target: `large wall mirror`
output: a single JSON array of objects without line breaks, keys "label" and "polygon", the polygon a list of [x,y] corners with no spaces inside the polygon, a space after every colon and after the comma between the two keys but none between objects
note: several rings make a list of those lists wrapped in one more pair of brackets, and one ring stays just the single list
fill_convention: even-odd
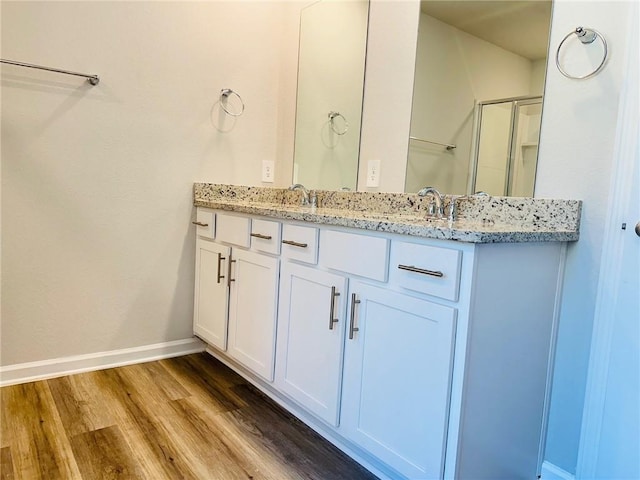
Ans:
[{"label": "large wall mirror", "polygon": [[[433,186],[446,193],[460,194],[481,191],[494,195],[533,196],[551,14],[551,0],[508,1],[462,0],[422,0],[420,7],[413,98],[407,160],[393,168],[406,170],[404,190],[413,193],[425,186]],[[293,181],[314,188],[356,190],[369,6],[366,0],[321,0],[302,9],[301,19]],[[393,59],[389,59],[389,68],[393,68]]]},{"label": "large wall mirror", "polygon": [[527,1],[426,0],[421,2],[408,159],[404,191],[415,192],[428,184],[444,192],[458,194],[481,191],[494,195],[533,196],[551,13],[551,1],[540,0]]},{"label": "large wall mirror", "polygon": [[316,188],[332,190],[356,190],[360,139],[369,4],[368,0],[322,0],[301,9],[295,137],[293,182]]}]

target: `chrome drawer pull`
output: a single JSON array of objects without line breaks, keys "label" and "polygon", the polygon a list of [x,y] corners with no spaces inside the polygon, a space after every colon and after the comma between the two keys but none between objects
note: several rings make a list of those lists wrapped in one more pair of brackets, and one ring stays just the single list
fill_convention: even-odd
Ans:
[{"label": "chrome drawer pull", "polygon": [[272,236],[268,235],[264,235],[259,233],[251,233],[250,236],[253,237],[261,239],[270,240],[272,239]]},{"label": "chrome drawer pull", "polygon": [[361,303],[361,301],[356,299],[356,294],[352,292],[351,303],[350,323],[349,328],[349,339],[354,339],[354,332],[359,331],[359,328],[354,326],[355,320],[355,313],[356,305]]},{"label": "chrome drawer pull", "polygon": [[285,244],[303,248],[305,248],[309,245],[306,243],[301,243],[290,240],[282,240],[282,243]]},{"label": "chrome drawer pull", "polygon": [[218,253],[217,268],[217,283],[221,283],[221,279],[223,279],[226,277],[223,275],[221,275],[221,264],[222,260],[226,260],[224,256],[223,258],[221,253]]},{"label": "chrome drawer pull", "polygon": [[399,264],[398,269],[427,275],[437,277],[444,277],[444,276],[443,272],[439,271],[435,271],[419,268],[418,267]]},{"label": "chrome drawer pull", "polygon": [[335,308],[335,298],[339,296],[340,296],[340,292],[336,292],[336,287],[332,285],[331,290],[330,310],[329,317],[329,329],[331,330],[333,329],[333,325],[339,321],[339,319],[334,318]]},{"label": "chrome drawer pull", "polygon": [[208,227],[209,225],[209,224],[197,221],[192,221],[192,224],[203,227]]}]

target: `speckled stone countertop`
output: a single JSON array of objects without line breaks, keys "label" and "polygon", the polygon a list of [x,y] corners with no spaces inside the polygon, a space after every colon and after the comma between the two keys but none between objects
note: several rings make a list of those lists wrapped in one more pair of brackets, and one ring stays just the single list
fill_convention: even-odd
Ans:
[{"label": "speckled stone countertop", "polygon": [[[203,183],[194,183],[194,206],[245,213],[281,219],[295,220],[319,224],[332,225],[431,238],[477,243],[494,243],[574,241],[578,240],[581,208],[581,201],[511,197],[474,197],[458,200],[458,211],[456,221],[425,219],[429,199],[412,194],[396,193],[344,192],[317,190],[318,207],[303,207],[299,206],[301,193],[281,188],[254,187]],[[453,197],[448,194],[445,198],[445,213]]]}]

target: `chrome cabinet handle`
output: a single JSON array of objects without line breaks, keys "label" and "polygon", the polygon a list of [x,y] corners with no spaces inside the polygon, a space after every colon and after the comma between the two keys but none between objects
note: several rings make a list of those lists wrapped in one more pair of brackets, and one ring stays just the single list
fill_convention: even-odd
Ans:
[{"label": "chrome cabinet handle", "polygon": [[209,225],[209,224],[197,221],[192,221],[191,223],[198,226],[204,227],[208,227]]},{"label": "chrome cabinet handle", "polygon": [[443,272],[439,271],[434,271],[426,269],[418,268],[418,267],[399,264],[398,269],[427,275],[435,277],[444,277],[444,276]]},{"label": "chrome cabinet handle", "polygon": [[339,319],[335,318],[334,319],[335,307],[335,298],[339,296],[340,296],[340,292],[336,292],[336,287],[332,285],[331,290],[330,308],[329,319],[329,329],[331,330],[333,329],[333,325],[339,321]]},{"label": "chrome cabinet handle", "polygon": [[234,263],[236,263],[236,260],[232,260],[231,255],[230,253],[229,257],[228,270],[227,276],[228,284],[229,288],[231,286],[231,282],[233,282],[236,280],[232,278],[231,279],[231,275],[232,265]]},{"label": "chrome cabinet handle", "polygon": [[250,236],[253,237],[267,240],[271,240],[272,238],[273,237],[269,235],[265,235],[258,233],[251,233]]},{"label": "chrome cabinet handle", "polygon": [[354,332],[359,331],[359,328],[354,326],[355,320],[355,313],[356,305],[361,303],[361,301],[356,299],[356,294],[352,292],[351,301],[350,321],[349,330],[349,339],[354,339]]},{"label": "chrome cabinet handle", "polygon": [[640,237],[640,220],[636,225],[634,230],[635,230],[636,235]]},{"label": "chrome cabinet handle", "polygon": [[309,245],[306,243],[301,243],[290,240],[282,240],[282,243],[285,244],[303,248],[305,248]]},{"label": "chrome cabinet handle", "polygon": [[221,279],[223,279],[226,277],[223,275],[221,275],[221,264],[222,260],[226,260],[224,256],[223,258],[221,253],[218,253],[217,268],[217,284],[221,283]]}]

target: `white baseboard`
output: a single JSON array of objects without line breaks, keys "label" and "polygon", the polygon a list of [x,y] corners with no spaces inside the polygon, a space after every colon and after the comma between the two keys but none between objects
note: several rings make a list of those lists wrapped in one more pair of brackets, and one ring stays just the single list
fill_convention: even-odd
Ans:
[{"label": "white baseboard", "polygon": [[541,480],[575,480],[575,475],[571,474],[551,463],[544,461],[542,467],[541,476]]},{"label": "white baseboard", "polygon": [[46,379],[73,374],[151,361],[205,351],[205,344],[198,339],[194,337],[192,338],[117,350],[72,356],[48,360],[18,364],[0,367],[0,386],[4,386]]}]

